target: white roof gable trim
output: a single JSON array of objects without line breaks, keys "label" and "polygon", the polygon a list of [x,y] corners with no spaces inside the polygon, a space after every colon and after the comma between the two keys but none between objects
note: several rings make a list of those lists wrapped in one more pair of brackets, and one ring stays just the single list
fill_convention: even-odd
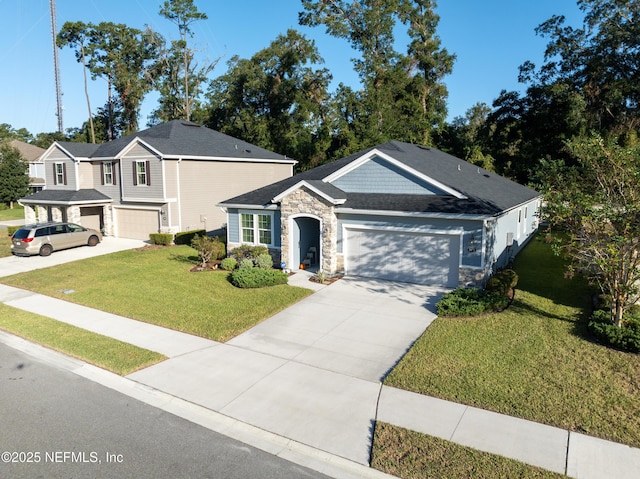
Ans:
[{"label": "white roof gable trim", "polygon": [[[48,157],[53,151],[58,150],[69,157],[69,159],[77,163],[79,162],[81,158],[76,157],[56,141],[55,140],[40,157],[41,162],[44,163],[45,159],[48,159]],[[53,161],[59,161],[58,159]]]},{"label": "white roof gable trim", "polygon": [[376,157],[379,157],[411,175],[438,188],[459,199],[466,199],[466,196],[458,191],[447,186],[428,176],[423,174],[401,162],[389,155],[375,148],[352,162],[323,179],[324,182],[332,183],[334,181],[350,172]]},{"label": "white roof gable trim", "polygon": [[305,187],[317,194],[328,201],[336,205],[340,205],[346,203],[346,198],[334,198],[304,180],[302,180],[284,191],[273,198],[272,201],[273,203],[277,203],[292,192],[302,187]]},{"label": "white roof gable trim", "polygon": [[132,141],[127,144],[119,153],[114,156],[115,159],[120,159],[123,157],[136,146],[140,145],[146,148],[159,157],[163,156],[161,152],[157,149],[139,137],[135,137]]}]

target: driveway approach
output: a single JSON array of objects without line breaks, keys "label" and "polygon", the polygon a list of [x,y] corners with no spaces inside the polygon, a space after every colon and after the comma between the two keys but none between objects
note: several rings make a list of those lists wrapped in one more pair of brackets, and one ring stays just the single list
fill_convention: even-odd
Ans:
[{"label": "driveway approach", "polygon": [[177,357],[127,376],[134,380],[261,428],[363,464],[368,464],[371,442],[371,435],[383,376],[394,366],[435,317],[434,306],[443,290],[422,286],[352,278],[344,278],[276,315],[225,344],[219,344]]}]

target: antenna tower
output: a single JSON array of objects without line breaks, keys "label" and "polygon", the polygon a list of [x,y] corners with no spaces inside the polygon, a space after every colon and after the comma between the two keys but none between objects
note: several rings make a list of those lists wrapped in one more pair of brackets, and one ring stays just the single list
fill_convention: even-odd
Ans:
[{"label": "antenna tower", "polygon": [[56,42],[57,31],[56,18],[56,13],[55,0],[50,0],[51,29],[53,50],[54,71],[56,95],[57,107],[56,113],[57,119],[58,131],[63,134],[63,115],[62,96],[59,65],[58,50]]}]

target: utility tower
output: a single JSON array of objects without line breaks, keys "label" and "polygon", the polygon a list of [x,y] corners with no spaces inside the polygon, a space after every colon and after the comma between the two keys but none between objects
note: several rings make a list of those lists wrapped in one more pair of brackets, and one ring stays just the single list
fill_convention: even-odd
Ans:
[{"label": "utility tower", "polygon": [[57,119],[58,130],[60,133],[64,133],[63,124],[63,115],[62,96],[59,65],[58,50],[56,42],[57,31],[56,18],[56,11],[55,0],[50,0],[51,31],[52,37],[53,54],[55,83],[57,107],[56,113]]}]

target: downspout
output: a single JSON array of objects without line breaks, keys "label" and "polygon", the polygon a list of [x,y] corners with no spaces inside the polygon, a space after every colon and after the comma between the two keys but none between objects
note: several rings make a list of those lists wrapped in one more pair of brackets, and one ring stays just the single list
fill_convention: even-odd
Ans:
[{"label": "downspout", "polygon": [[182,157],[180,157],[177,162],[176,169],[177,191],[177,196],[178,218],[178,225],[179,231],[182,231],[182,211],[181,204],[180,171],[180,165],[182,161]]}]

